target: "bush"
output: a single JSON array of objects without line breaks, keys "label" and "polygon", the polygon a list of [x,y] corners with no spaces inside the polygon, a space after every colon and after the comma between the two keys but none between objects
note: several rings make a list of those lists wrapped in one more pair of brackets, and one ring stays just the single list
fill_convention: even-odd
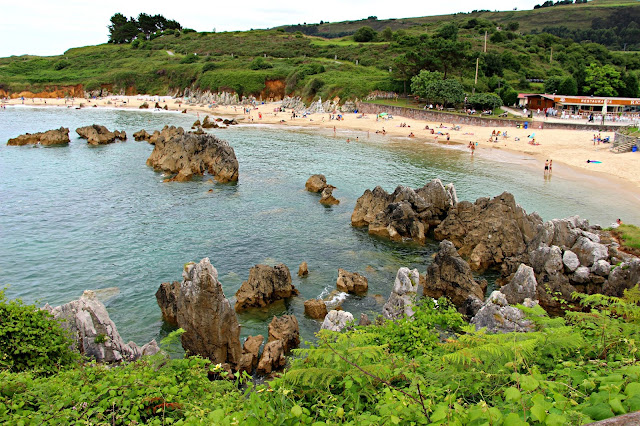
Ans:
[{"label": "bush", "polygon": [[54,373],[63,367],[68,366],[78,359],[79,355],[71,350],[72,342],[67,333],[60,325],[48,312],[40,309],[33,305],[26,305],[20,300],[7,301],[3,289],[0,293],[0,371],[9,370],[14,372],[31,371],[40,374],[48,375]]},{"label": "bush", "polygon": [[502,99],[497,95],[493,93],[484,93],[472,95],[468,97],[468,103],[472,106],[477,109],[487,109],[494,110],[500,107],[503,103]]},{"label": "bush", "polygon": [[253,70],[260,70],[273,68],[273,65],[265,61],[263,57],[257,57],[250,63],[249,68]]},{"label": "bush", "polygon": [[359,42],[369,42],[374,41],[378,33],[372,28],[367,26],[363,26],[358,29],[353,35],[354,41]]},{"label": "bush", "polygon": [[518,92],[516,91],[512,88],[508,86],[504,86],[500,91],[500,96],[502,100],[504,105],[508,105],[509,106],[513,105],[517,103]]},{"label": "bush", "polygon": [[215,63],[211,62],[208,62],[204,64],[202,71],[205,72],[211,71],[217,68],[217,66]]},{"label": "bush", "polygon": [[197,55],[193,54],[189,55],[187,55],[183,57],[180,61],[181,64],[191,64],[197,62],[199,58],[198,57]]}]

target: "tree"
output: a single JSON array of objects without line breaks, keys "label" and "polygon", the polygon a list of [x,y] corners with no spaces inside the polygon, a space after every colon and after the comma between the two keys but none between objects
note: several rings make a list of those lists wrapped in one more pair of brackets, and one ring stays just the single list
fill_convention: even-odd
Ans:
[{"label": "tree", "polygon": [[493,52],[489,52],[484,54],[482,58],[482,68],[486,76],[490,77],[494,75],[501,76],[503,75],[503,68],[502,57],[500,54]]},{"label": "tree", "polygon": [[380,35],[383,40],[388,41],[392,41],[393,37],[393,32],[391,28],[390,27],[386,27],[381,33]]},{"label": "tree", "polygon": [[593,62],[586,70],[585,86],[584,87],[585,93],[597,96],[617,96],[620,90],[624,88],[624,83],[620,80],[621,73],[615,69],[612,65],[599,65]]},{"label": "tree", "polygon": [[460,42],[441,38],[434,38],[428,41],[428,45],[429,51],[427,56],[432,56],[438,60],[438,68],[442,69],[444,73],[444,78],[446,78],[450,69],[456,69],[460,68],[466,59],[466,54],[469,44],[464,42]]},{"label": "tree", "polygon": [[377,32],[372,28],[367,26],[363,26],[358,29],[354,34],[354,40],[357,42],[369,42],[374,40],[377,36]]},{"label": "tree", "polygon": [[622,75],[621,79],[624,85],[624,88],[620,90],[619,95],[623,97],[638,97],[640,92],[639,93],[639,89],[638,76],[630,72],[626,72]]},{"label": "tree", "polygon": [[443,78],[443,74],[436,71],[434,72],[426,70],[421,70],[418,75],[414,76],[411,80],[411,91],[412,93],[421,97],[426,98],[426,91],[428,87],[438,81],[441,81]]},{"label": "tree", "polygon": [[484,110],[487,109],[494,110],[502,105],[503,101],[499,96],[493,93],[485,93],[481,94],[476,94],[468,97],[467,102],[475,108]]},{"label": "tree", "polygon": [[501,99],[504,105],[513,105],[517,103],[518,93],[514,89],[509,86],[505,86],[500,90],[499,94]]},{"label": "tree", "polygon": [[456,23],[452,22],[440,27],[436,33],[436,37],[444,39],[453,41],[457,40],[458,32],[458,27]]},{"label": "tree", "polygon": [[563,79],[559,76],[552,76],[544,80],[544,92],[550,94],[558,92],[562,94],[565,94],[561,92],[559,90],[559,88]]},{"label": "tree", "polygon": [[454,104],[462,102],[464,98],[464,90],[461,83],[454,79],[443,80],[443,73],[423,70],[418,75],[413,77],[411,81],[411,89],[413,93],[432,102],[446,104]]},{"label": "tree", "polygon": [[572,76],[568,76],[563,78],[558,88],[558,93],[563,95],[574,96],[578,94],[578,86],[576,80]]},{"label": "tree", "polygon": [[519,28],[519,22],[515,21],[514,21],[507,23],[506,29],[509,31],[517,31]]}]

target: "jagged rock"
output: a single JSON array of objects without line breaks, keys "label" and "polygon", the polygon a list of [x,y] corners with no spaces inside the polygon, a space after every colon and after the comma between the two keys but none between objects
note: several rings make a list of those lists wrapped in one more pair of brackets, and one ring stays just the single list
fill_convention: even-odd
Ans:
[{"label": "jagged rock", "polygon": [[408,318],[414,315],[413,309],[417,295],[417,289],[420,278],[419,273],[417,269],[410,270],[405,267],[401,267],[397,273],[392,291],[388,300],[383,307],[383,316],[387,319],[395,320],[405,316]]},{"label": "jagged rock", "polygon": [[577,283],[581,283],[581,284],[589,282],[590,275],[590,271],[588,267],[584,266],[579,266],[575,271],[571,277],[571,281]]},{"label": "jagged rock", "polygon": [[[436,299],[444,296],[448,297],[459,310],[464,306],[477,306],[477,303],[470,303],[467,300],[470,296],[479,300],[483,300],[486,287],[482,282],[478,282],[474,279],[469,265],[458,253],[452,242],[445,240],[440,243],[438,252],[433,262],[428,268],[423,294]],[[462,312],[471,317],[475,312]]]},{"label": "jagged rock", "polygon": [[326,329],[331,331],[335,331],[339,332],[346,327],[348,323],[352,323],[354,320],[353,316],[351,313],[344,311],[333,310],[328,313],[323,322],[321,329]]},{"label": "jagged rock", "polygon": [[298,347],[300,342],[299,329],[299,325],[295,315],[284,315],[278,318],[275,315],[268,328],[268,342],[279,340],[283,342],[283,349],[286,354],[291,350]]},{"label": "jagged rock", "polygon": [[56,319],[61,320],[61,325],[69,331],[79,352],[84,355],[100,362],[107,362],[134,361],[144,354],[149,355],[157,353],[159,349],[155,340],[140,348],[133,341],[125,344],[118,332],[116,326],[110,318],[105,307],[96,297],[94,291],[86,290],[79,299],[54,308],[44,306]]},{"label": "jagged rock", "polygon": [[140,131],[134,133],[133,136],[135,141],[149,141],[151,137],[151,136],[145,129],[141,129]]},{"label": "jagged rock", "polygon": [[333,197],[332,193],[335,188],[336,190],[336,188],[330,185],[329,185],[322,190],[321,198],[319,202],[324,205],[336,205],[340,203],[339,200],[334,197]]},{"label": "jagged rock", "polygon": [[44,146],[67,145],[70,141],[68,128],[61,127],[60,129],[55,129],[44,132],[41,132],[32,134],[28,133],[21,135],[16,138],[9,139],[7,143],[8,146],[20,146],[32,144],[34,145],[39,143]]},{"label": "jagged rock", "polygon": [[624,294],[624,290],[629,289],[640,283],[640,259],[634,258],[627,262],[624,262],[614,268],[609,274],[608,280],[603,284],[602,293],[609,296],[622,297]]},{"label": "jagged rock", "polygon": [[178,173],[183,170],[188,171],[195,175],[201,176],[206,172],[210,173],[218,182],[238,181],[238,163],[233,148],[226,142],[212,135],[196,135],[192,133],[185,133],[182,128],[166,127],[156,135],[155,131],[149,142],[155,144],[154,150],[147,160],[147,164],[156,170],[171,173]]},{"label": "jagged rock", "polygon": [[290,283],[292,282],[290,272],[286,265],[280,264],[273,267],[261,264],[254,267],[250,270],[248,281],[243,282],[236,294],[236,301],[235,308],[238,312],[251,307],[263,307],[275,301],[297,295],[299,291]]},{"label": "jagged rock", "polygon": [[139,107],[139,109],[148,109],[149,107],[149,105],[146,101],[142,103]]},{"label": "jagged rock", "polygon": [[[493,333],[525,332],[534,331],[534,326],[530,321],[525,319],[524,313],[519,309],[509,306],[505,295],[498,291],[494,291],[489,297],[483,306],[471,320],[470,323],[476,326],[476,330],[487,328],[488,332]],[[523,305],[528,307],[532,307],[538,303],[526,298]]]},{"label": "jagged rock", "polygon": [[176,281],[172,283],[166,282],[161,284],[155,295],[159,306],[161,310],[163,319],[168,323],[175,326],[178,326],[177,317],[177,300],[180,290],[180,282]]},{"label": "jagged rock", "polygon": [[518,269],[511,281],[500,289],[500,292],[505,295],[507,302],[512,305],[523,303],[525,299],[537,300],[537,283],[534,272],[534,269],[524,264],[520,264]]},{"label": "jagged rock", "polygon": [[318,193],[323,191],[327,186],[327,182],[325,176],[321,174],[315,174],[310,177],[307,181],[305,185],[305,189],[310,192],[314,192]]},{"label": "jagged rock", "polygon": [[285,350],[284,352],[283,342],[279,340],[275,340],[266,344],[263,350],[263,352],[257,367],[258,374],[266,375],[271,373],[271,372],[282,368],[286,365]]},{"label": "jagged rock", "polygon": [[580,262],[576,254],[570,250],[565,250],[562,257],[563,263],[567,272],[572,273],[580,266]]},{"label": "jagged rock", "polygon": [[591,272],[597,275],[604,277],[608,276],[610,272],[611,267],[610,263],[605,260],[599,259],[601,260],[596,261],[591,268]]},{"label": "jagged rock", "polygon": [[207,128],[217,128],[218,126],[216,123],[209,120],[209,116],[207,115],[206,115],[202,123],[202,127],[206,129]]},{"label": "jagged rock", "polygon": [[306,261],[303,261],[300,265],[299,267],[298,274],[299,277],[306,277],[308,274],[308,266]]},{"label": "jagged rock", "polygon": [[360,294],[366,293],[368,289],[368,282],[367,278],[357,273],[352,273],[347,271],[343,269],[338,269],[338,276],[336,284],[337,289],[342,292]]},{"label": "jagged rock", "polygon": [[265,338],[261,335],[256,336],[249,336],[244,343],[243,348],[243,353],[240,359],[240,361],[237,367],[238,372],[246,371],[247,373],[251,373],[258,363],[258,357],[260,348]]},{"label": "jagged rock", "polygon": [[516,203],[512,194],[506,192],[492,199],[486,198],[480,198],[473,204],[465,201],[457,203],[442,222],[433,232],[437,240],[448,239],[459,249],[461,256],[468,256],[470,260],[469,264],[473,270],[482,270],[502,263],[507,257],[516,256],[525,252],[529,241],[535,236],[538,228],[542,223],[542,219],[536,213],[528,214]]},{"label": "jagged rock", "polygon": [[361,313],[360,319],[358,323],[359,326],[367,326],[372,324],[370,320],[366,314],[365,313]]},{"label": "jagged rock", "polygon": [[[212,266],[208,258],[204,258],[197,264],[191,262],[185,265],[182,276],[183,280],[178,287],[164,283],[157,294],[157,299],[162,311],[170,313],[175,312],[177,325],[185,330],[181,337],[183,347],[188,353],[202,356],[211,360],[215,363],[222,363],[227,362],[235,367],[239,363],[242,353],[239,336],[240,328],[236,315],[229,301],[225,296],[218,278],[217,270]],[[158,297],[159,292],[162,297]]]},{"label": "jagged rock", "polygon": [[561,249],[557,246],[548,247],[542,246],[530,253],[530,263],[535,273],[539,274],[546,273],[550,275],[557,275],[562,273],[564,267],[563,260],[563,255]]},{"label": "jagged rock", "polygon": [[457,202],[457,196],[453,185],[444,186],[439,179],[434,179],[423,187],[415,190],[399,185],[391,195],[378,186],[372,191],[367,189],[357,201],[351,217],[352,227],[368,226],[369,233],[394,240],[409,238],[424,244],[426,233],[430,226],[437,226],[445,217],[447,213]]},{"label": "jagged rock", "polygon": [[529,244],[530,249],[535,249],[542,245],[547,246],[555,245],[565,250],[571,248],[583,231],[589,229],[589,224],[587,220],[582,220],[578,215],[563,219],[555,219],[545,222],[540,228],[537,234]]},{"label": "jagged rock", "polygon": [[310,317],[314,319],[318,319],[322,320],[327,315],[328,311],[326,305],[324,301],[320,299],[310,299],[304,302],[305,314]]},{"label": "jagged rock", "polygon": [[202,124],[198,118],[192,125],[192,128],[202,127]]},{"label": "jagged rock", "polygon": [[608,258],[608,247],[595,241],[585,236],[580,236],[574,245],[571,249],[577,256],[579,258],[581,265],[589,267],[599,260]]},{"label": "jagged rock", "polygon": [[112,143],[117,140],[126,141],[126,133],[123,131],[117,131],[111,132],[104,126],[93,124],[95,125],[77,128],[76,131],[81,138],[86,139],[89,144],[94,145],[99,145]]}]

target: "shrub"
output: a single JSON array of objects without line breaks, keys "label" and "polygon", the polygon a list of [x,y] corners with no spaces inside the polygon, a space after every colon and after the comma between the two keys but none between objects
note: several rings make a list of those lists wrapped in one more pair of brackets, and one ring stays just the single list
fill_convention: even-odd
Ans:
[{"label": "shrub", "polygon": [[193,54],[189,55],[187,55],[183,57],[180,61],[181,64],[191,64],[197,62],[199,58],[198,57],[197,55]]},{"label": "shrub", "polygon": [[265,61],[263,57],[257,57],[250,63],[249,68],[253,70],[257,70],[268,69],[273,68],[273,65]]},{"label": "shrub", "polygon": [[369,42],[374,40],[377,36],[377,32],[372,28],[367,26],[363,26],[358,29],[353,35],[354,41],[359,42]]},{"label": "shrub", "polygon": [[69,365],[79,358],[79,355],[71,350],[72,341],[68,337],[67,333],[60,325],[47,311],[40,309],[33,305],[26,305],[20,300],[7,301],[3,289],[0,293],[0,370],[9,370],[14,372],[27,371],[32,371],[38,374],[52,374],[61,368]]},{"label": "shrub", "polygon": [[497,95],[493,93],[483,93],[481,94],[476,94],[468,97],[468,103],[475,108],[480,109],[489,109],[493,110],[499,108],[502,104],[502,99]]},{"label": "shrub", "polygon": [[217,68],[217,66],[215,63],[211,62],[208,62],[204,64],[202,71],[205,72],[211,71]]}]

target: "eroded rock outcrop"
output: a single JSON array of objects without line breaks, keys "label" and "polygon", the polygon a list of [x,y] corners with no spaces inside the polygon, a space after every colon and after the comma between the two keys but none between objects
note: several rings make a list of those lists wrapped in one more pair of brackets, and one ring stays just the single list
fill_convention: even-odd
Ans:
[{"label": "eroded rock outcrop", "polygon": [[151,355],[158,352],[159,348],[154,340],[140,348],[133,342],[125,343],[118,332],[116,326],[110,318],[104,305],[98,300],[93,291],[87,290],[79,299],[54,308],[48,305],[44,306],[55,318],[62,321],[62,326],[69,331],[75,342],[77,350],[82,354],[97,361],[110,363],[124,361],[133,361],[144,355]]},{"label": "eroded rock outcrop", "polygon": [[68,128],[61,127],[60,129],[55,129],[44,132],[34,133],[33,134],[27,133],[8,140],[7,145],[10,146],[19,146],[40,144],[45,146],[68,145],[70,141]]},{"label": "eroded rock outcrop", "polygon": [[277,341],[268,342],[264,347],[263,352],[257,367],[257,371],[259,374],[266,375],[285,367],[286,363],[285,353],[283,343],[281,340],[275,340]]},{"label": "eroded rock outcrop", "polygon": [[243,345],[243,353],[240,359],[240,361],[237,367],[238,372],[246,371],[247,373],[251,373],[253,369],[257,367],[258,363],[258,359],[260,348],[265,338],[261,335],[256,336],[249,336],[246,340]]},{"label": "eroded rock outcrop", "polygon": [[137,141],[149,141],[151,136],[145,129],[141,129],[140,131],[133,133],[134,140]]},{"label": "eroded rock outcrop", "polygon": [[105,126],[94,124],[94,125],[77,128],[76,131],[81,138],[86,139],[89,144],[94,145],[98,145],[114,143],[116,140],[125,141],[127,137],[125,132],[116,130],[112,132],[108,130]]},{"label": "eroded rock outcrop", "polygon": [[[177,325],[185,330],[181,337],[183,349],[191,354],[196,354],[209,359],[216,363],[228,363],[235,368],[238,364],[242,355],[242,351],[239,338],[240,328],[236,315],[229,301],[225,296],[218,278],[217,270],[211,264],[208,258],[204,258],[198,263],[188,263],[183,269],[183,279],[179,286],[164,283],[156,295],[159,304],[163,313],[175,313]],[[169,305],[175,301],[175,305]]]},{"label": "eroded rock outcrop", "polygon": [[286,265],[280,264],[273,267],[266,265],[259,264],[250,269],[248,280],[243,283],[236,293],[236,301],[235,308],[237,312],[253,307],[263,307],[275,301],[291,297],[298,294],[298,290],[293,286],[289,269]]},{"label": "eroded rock outcrop", "polygon": [[336,286],[338,290],[346,293],[363,294],[368,291],[368,282],[367,278],[357,273],[352,273],[347,271],[343,269],[338,269],[338,276]]},{"label": "eroded rock outcrop", "polygon": [[[529,332],[534,330],[534,324],[530,321],[526,319],[524,312],[517,308],[509,305],[506,296],[499,291],[494,291],[474,317],[470,321],[477,329],[486,328],[489,333]],[[529,299],[524,299],[523,305],[531,308],[538,303]]]},{"label": "eroded rock outcrop", "polygon": [[458,203],[450,210],[448,215],[434,231],[435,239],[442,240],[447,239],[455,245],[461,255],[469,258],[469,264],[473,270],[483,270],[502,263],[505,258],[525,253],[529,242],[536,236],[538,228],[542,223],[542,219],[536,213],[528,214],[516,203],[512,194],[506,192],[492,199],[481,198],[472,203],[465,201]]},{"label": "eroded rock outcrop", "polygon": [[404,317],[412,317],[414,314],[413,308],[415,303],[420,276],[417,269],[409,270],[409,268],[403,267],[398,270],[392,291],[388,300],[383,307],[383,316],[387,319],[395,320]]},{"label": "eroded rock outcrop", "polygon": [[299,277],[305,277],[307,276],[309,272],[308,269],[308,265],[306,261],[303,261],[299,266],[298,273],[297,273]]},{"label": "eroded rock outcrop", "polygon": [[453,185],[444,186],[439,179],[434,179],[423,187],[416,190],[399,185],[391,195],[379,186],[372,191],[368,189],[357,201],[351,219],[352,225],[357,227],[368,226],[369,233],[394,240],[412,239],[421,243],[425,243],[426,233],[430,227],[439,225],[446,216],[448,211],[457,204],[457,196]]},{"label": "eroded rock outcrop", "polygon": [[274,316],[268,328],[268,342],[279,340],[283,342],[283,348],[285,353],[290,351],[290,350],[298,347],[300,343],[299,326],[297,319],[294,315],[284,315],[280,317]]},{"label": "eroded rock outcrop", "polygon": [[523,303],[525,299],[537,300],[537,282],[535,276],[534,270],[529,266],[521,264],[513,277],[509,283],[501,288],[500,291],[505,296],[508,303],[512,305]]},{"label": "eroded rock outcrop", "polygon": [[305,185],[305,189],[310,192],[320,193],[327,187],[327,183],[326,178],[323,174],[315,174],[310,177],[307,181]]},{"label": "eroded rock outcrop", "polygon": [[321,329],[325,329],[338,332],[345,328],[349,323],[353,323],[354,319],[353,315],[350,313],[345,311],[331,310],[324,319]]},{"label": "eroded rock outcrop", "polygon": [[311,318],[316,319],[323,320],[328,313],[327,307],[325,303],[322,299],[310,299],[304,302],[304,306],[305,314]]},{"label": "eroded rock outcrop", "polygon": [[171,173],[178,173],[177,180],[189,180],[193,175],[202,176],[206,171],[210,174],[219,182],[225,182],[238,181],[238,162],[233,149],[227,142],[212,135],[204,134],[198,135],[184,131],[182,128],[166,127],[163,130],[151,136],[149,142],[155,145],[153,152],[147,160],[147,164],[156,170]]},{"label": "eroded rock outcrop", "polygon": [[469,316],[473,316],[482,304],[486,287],[486,281],[476,281],[473,276],[469,265],[458,253],[453,243],[445,240],[439,244],[439,250],[434,259],[433,263],[428,267],[423,294],[436,299],[444,296],[449,298],[459,311]]},{"label": "eroded rock outcrop", "polygon": [[336,205],[340,203],[338,199],[336,199],[333,195],[333,190],[336,189],[334,186],[329,185],[322,190],[321,199],[318,201],[322,204],[327,206],[332,205]]}]

